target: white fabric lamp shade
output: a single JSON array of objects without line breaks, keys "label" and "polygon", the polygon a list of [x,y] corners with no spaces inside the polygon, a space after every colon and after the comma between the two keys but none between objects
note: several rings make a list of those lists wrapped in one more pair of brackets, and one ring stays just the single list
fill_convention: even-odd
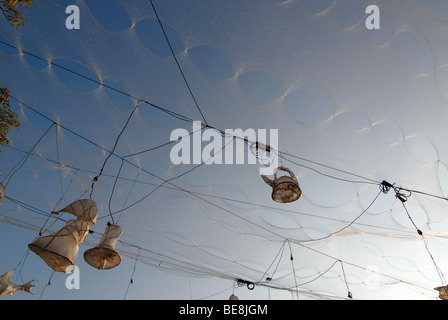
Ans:
[{"label": "white fabric lamp shade", "polygon": [[87,222],[78,220],[69,220],[63,228],[56,232],[47,236],[41,237],[32,243],[28,245],[29,249],[31,250],[41,257],[48,266],[54,270],[60,272],[66,272],[67,267],[74,265],[76,261],[79,249],[79,244],[84,241],[89,231],[89,226]]},{"label": "white fabric lamp shade", "polygon": [[87,199],[80,199],[82,200],[77,200],[72,203],[66,207],[58,211],[53,211],[52,214],[58,214],[61,212],[65,212],[70,213],[76,216],[78,220],[82,220],[88,222],[89,226],[93,226],[96,222],[97,217],[98,213],[98,209],[96,204],[93,200]]},{"label": "white fabric lamp shade", "polygon": [[111,269],[117,266],[121,263],[121,257],[115,249],[116,242],[122,233],[122,229],[119,225],[111,224],[107,226],[107,227],[101,239],[99,244],[95,247],[85,251],[84,256],[85,261],[92,266],[98,269]]}]

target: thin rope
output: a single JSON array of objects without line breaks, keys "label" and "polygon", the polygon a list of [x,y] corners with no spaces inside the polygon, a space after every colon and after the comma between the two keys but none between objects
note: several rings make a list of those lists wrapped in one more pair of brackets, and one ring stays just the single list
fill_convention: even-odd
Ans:
[{"label": "thin rope", "polygon": [[97,182],[100,178],[102,174],[106,164],[110,157],[114,152],[116,148],[120,138],[123,133],[128,125],[132,117],[138,106],[138,102],[134,107],[121,131],[120,132],[116,138],[114,145],[111,151],[108,155],[103,163],[103,164],[98,175],[94,178],[92,182],[90,195],[90,199],[92,199],[92,195],[94,187],[95,182]]},{"label": "thin rope", "polygon": [[207,126],[208,126],[208,124],[202,111],[194,95],[192,90],[182,69],[182,68],[179,63],[170,41],[166,33],[152,0],[150,0],[151,5],[156,17],[160,27],[166,40],[172,55],[173,59],[174,59],[189,92],[201,116]]},{"label": "thin rope", "polygon": [[131,277],[126,290],[125,293],[123,300],[125,300],[127,296],[130,285],[132,285],[134,280],[133,279],[136,269],[136,267],[138,260],[140,256],[141,249],[142,248],[138,247],[138,251],[137,256],[135,259],[134,264],[133,271],[131,275]]},{"label": "thin rope", "polygon": [[54,121],[51,125],[35,143],[33,146],[26,154],[16,165],[17,166],[20,162],[20,166],[13,171],[12,173],[10,172],[5,178],[2,182],[8,177],[8,179],[6,183],[4,183],[5,189],[9,183],[14,175],[22,168],[28,159],[31,154],[35,149],[40,142],[52,128],[55,124],[55,122]]}]

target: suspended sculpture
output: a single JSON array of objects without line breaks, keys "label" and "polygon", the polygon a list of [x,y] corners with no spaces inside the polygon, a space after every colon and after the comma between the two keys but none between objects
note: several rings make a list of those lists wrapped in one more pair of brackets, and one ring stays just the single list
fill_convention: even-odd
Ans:
[{"label": "suspended sculpture", "polygon": [[115,251],[115,246],[116,242],[122,233],[122,228],[118,225],[108,223],[108,225],[101,239],[99,244],[95,247],[85,251],[84,256],[85,261],[92,266],[98,269],[109,269],[113,268],[117,266],[121,263],[121,257],[117,251]]},{"label": "suspended sculpture", "polygon": [[[272,199],[277,202],[282,203],[289,203],[298,200],[301,196],[302,192],[298,184],[297,178],[292,171],[285,167],[281,166],[275,170],[274,177],[272,181],[264,175],[262,175],[263,180],[270,186],[273,188],[272,195]],[[291,176],[282,176],[278,178],[277,177],[278,170],[287,171]]]},{"label": "suspended sculpture", "polygon": [[443,300],[448,300],[448,286],[439,286],[441,287],[437,287],[433,289],[439,291],[439,298]]},{"label": "suspended sculpture", "polygon": [[0,202],[1,204],[5,196],[6,191],[4,185],[0,183]]},{"label": "suspended sculpture", "polygon": [[89,223],[82,220],[69,220],[63,228],[56,232],[47,236],[41,237],[36,240],[32,243],[28,245],[29,249],[31,250],[41,257],[48,266],[54,270],[60,272],[66,272],[67,267],[74,265],[76,261],[79,249],[79,244],[84,241],[89,231]]},{"label": "suspended sculpture", "polygon": [[9,271],[0,277],[0,296],[8,295],[12,295],[17,291],[25,291],[31,293],[31,289],[35,286],[32,284],[33,280],[32,280],[22,285],[18,285],[12,282],[12,276],[15,270],[15,269]]},{"label": "suspended sculpture", "polygon": [[52,214],[58,214],[61,212],[65,212],[70,213],[76,216],[78,220],[82,220],[88,222],[89,226],[93,226],[96,222],[97,217],[98,213],[98,209],[96,204],[93,200],[87,199],[80,199],[82,200],[77,200],[72,203],[66,207],[58,211],[53,211]]}]

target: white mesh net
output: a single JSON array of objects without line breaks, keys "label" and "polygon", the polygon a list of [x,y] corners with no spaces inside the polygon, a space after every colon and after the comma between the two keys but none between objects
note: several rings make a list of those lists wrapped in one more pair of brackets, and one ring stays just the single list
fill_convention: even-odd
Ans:
[{"label": "white mesh net", "polygon": [[[68,30],[65,26],[65,1],[41,1],[26,9],[25,26],[15,30],[2,18],[0,36],[0,86],[10,88],[14,108],[19,112],[22,129],[10,131],[11,144],[2,148],[0,156],[1,181],[7,194],[0,207],[1,221],[51,233],[64,225],[64,217],[50,215],[76,200],[91,198],[99,208],[94,231],[101,235],[108,221],[121,225],[123,233],[114,248],[121,254],[165,271],[188,276],[215,277],[289,291],[301,298],[346,298],[349,291],[356,299],[437,298],[436,286],[446,285],[442,272],[446,270],[447,253],[448,137],[448,3],[440,1],[344,1],[340,0],[242,1],[153,1],[176,59],[172,55],[150,1],[79,0],[80,30]],[[278,163],[294,171],[303,194],[299,200],[288,204],[272,202],[271,189],[259,175],[260,164],[172,164],[170,133],[180,127],[191,133],[193,119],[217,129],[278,129]],[[381,29],[367,29],[365,8],[372,4],[380,7]],[[223,149],[216,154],[224,161]]]}]

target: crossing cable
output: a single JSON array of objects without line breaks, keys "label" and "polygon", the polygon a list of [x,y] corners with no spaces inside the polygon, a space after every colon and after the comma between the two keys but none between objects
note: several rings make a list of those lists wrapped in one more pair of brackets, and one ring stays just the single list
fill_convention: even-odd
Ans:
[{"label": "crossing cable", "polygon": [[[431,196],[435,196],[434,195],[428,194],[423,192],[415,191],[413,192],[417,192]],[[447,198],[440,197],[438,198],[445,199],[446,201]],[[408,191],[410,191],[409,189]],[[402,194],[401,196],[403,196]]]},{"label": "crossing cable", "polygon": [[307,240],[302,241],[303,243],[308,242],[320,241],[331,237],[339,233],[348,228],[356,222],[361,216],[365,214],[376,201],[382,192],[381,189],[379,192],[367,207],[353,220],[350,223],[336,231],[329,234],[320,238],[318,238]]},{"label": "crossing cable", "polygon": [[[123,157],[121,157],[103,147],[99,145],[93,141],[81,135],[66,127],[59,125],[62,128],[88,142],[118,158],[123,160],[130,165],[160,180],[173,186],[174,189],[186,192],[195,197],[209,203],[215,204],[198,196],[198,193],[191,192],[181,188],[175,185],[170,182],[163,179],[143,168],[141,168],[134,163],[129,161]],[[16,98],[15,96],[11,95],[11,99],[12,98],[26,107],[48,120],[54,124],[55,122],[50,118],[28,105]],[[273,231],[264,227],[260,226],[261,228],[265,229],[270,232],[275,234]],[[233,213],[231,213],[244,220],[248,219],[243,218]],[[382,186],[384,187],[386,185],[383,180]],[[253,224],[249,219],[248,222]],[[404,190],[399,188],[396,190]],[[405,196],[405,195],[401,193],[401,196]],[[294,240],[298,242],[301,240]],[[283,237],[277,234],[276,234],[278,236]],[[202,196],[207,196],[206,194]],[[123,210],[119,211],[122,212]]]},{"label": "crossing cable", "polygon": [[[338,219],[330,217],[321,216],[313,214],[285,208],[270,206],[271,205],[262,204],[226,197],[209,194],[196,191],[192,191],[193,194],[202,196],[210,198],[217,198],[221,200],[224,200],[247,205],[254,205],[259,208],[271,209],[295,214],[299,215],[306,216],[313,218],[339,222],[350,224],[355,224],[363,226],[387,230],[390,231],[404,231],[398,229],[382,226],[380,226],[362,223],[356,223],[356,219],[351,221]],[[38,154],[32,154],[30,155],[57,165],[62,165],[70,169],[77,171],[81,171],[90,174],[96,174],[96,172],[86,169],[84,169],[65,164],[59,163],[55,160],[48,158],[42,156]],[[160,185],[158,184],[144,181],[140,180],[127,178],[109,174],[103,172],[103,175],[112,178],[125,181],[158,187]],[[22,150],[10,145],[5,146],[5,147],[21,152],[26,153],[26,151]],[[178,189],[171,186],[165,186],[165,185],[161,187],[170,190],[180,191]],[[122,209],[120,213],[125,209]],[[304,240],[305,242],[309,240]],[[336,232],[340,232],[340,230]]]},{"label": "crossing cable", "polygon": [[[26,54],[38,59],[63,70],[107,88],[133,99],[146,104],[161,111],[166,113],[171,116],[180,120],[192,123],[194,120],[188,117],[159,106],[144,99],[131,95],[128,93],[101,82],[90,77],[51,61],[48,61],[41,57],[25,50],[19,50],[19,48],[0,39],[0,43],[15,49],[22,53]],[[354,175],[372,182],[378,182],[371,179],[364,177],[339,169],[314,161],[297,156],[284,152],[272,150],[274,152],[278,152],[279,155],[293,157],[313,164],[318,165],[338,171]],[[216,130],[218,132],[223,136],[229,136],[228,133],[221,129],[211,126],[204,120],[205,124],[200,124],[204,128],[208,128]],[[247,143],[257,143],[257,141],[250,141],[246,138],[239,137],[231,134],[231,138],[242,140]],[[16,101],[20,102],[16,97],[10,96]],[[54,121],[44,115],[47,120]],[[66,129],[73,133],[74,132],[67,128]],[[109,149],[104,151],[106,151],[110,153]],[[271,150],[270,146],[266,147]],[[35,110],[38,114],[43,115],[41,114]]]},{"label": "crossing cable", "polygon": [[[405,198],[402,198],[406,196],[401,192],[402,189],[400,188],[396,190],[399,190],[400,192],[397,191],[397,198],[398,196],[400,200]],[[307,247],[302,245],[299,243],[302,247],[309,249],[325,255],[331,257],[331,256],[324,253],[320,251],[313,249]],[[233,213],[219,206],[218,207],[230,213]],[[176,186],[178,189],[191,193],[183,189]],[[292,239],[284,239],[287,240],[289,245],[290,245],[289,240],[291,240]],[[387,187],[387,186],[384,182],[383,186]],[[342,261],[338,259],[336,260],[340,261],[342,264]],[[351,264],[354,266],[360,267],[359,266]],[[154,176],[153,174],[148,172],[150,174]],[[209,202],[214,205],[216,204]],[[146,171],[146,172],[148,171],[144,170],[142,171]],[[337,258],[332,257],[335,259]],[[198,198],[202,199],[199,197],[198,197]],[[293,241],[295,242],[296,241],[292,240]],[[237,216],[239,217],[238,214]],[[402,201],[403,203],[403,200]]]},{"label": "crossing cable", "polygon": [[166,33],[152,0],[150,0],[151,5],[156,17],[160,27],[166,40],[172,55],[175,61],[184,81],[189,92],[202,118],[207,126],[208,126],[208,124],[201,109],[200,108],[198,103],[193,93],[191,88],[181,67],[175,54],[170,41]]},{"label": "crossing cable", "polygon": [[[157,259],[146,257],[146,258],[158,261],[159,265],[163,263],[181,268],[178,265],[168,262],[168,260],[174,260],[184,265],[188,265],[195,268],[194,270],[200,269],[205,271],[207,275],[208,274],[218,275],[222,278],[227,279],[235,279],[227,274],[220,274],[215,271],[202,266],[199,266],[164,255],[159,252],[155,252],[130,243],[125,240],[119,239],[118,242],[130,247],[134,247],[140,249],[145,252],[153,254],[162,258]],[[368,270],[367,268],[358,265],[347,261],[344,261],[333,256],[313,248],[305,246],[300,243],[298,243],[291,239],[284,238],[284,239],[281,251],[283,252],[283,250],[285,243],[290,241],[302,247],[334,260],[334,264],[338,262],[347,264],[359,269]],[[400,283],[407,283],[410,285],[423,289],[427,289],[416,284],[399,279],[393,276],[381,273],[377,271],[373,271],[373,272],[386,278],[393,279]],[[274,289],[287,290],[292,292],[292,288],[288,288],[280,287],[266,283],[256,282],[258,283],[250,283],[253,285],[257,284],[258,285],[274,288]],[[29,210],[36,210],[41,211],[41,210],[28,205],[31,209]],[[302,284],[298,284],[296,288],[300,286],[307,284],[302,282]],[[45,215],[47,214],[42,211],[42,213],[36,212],[40,214]],[[62,218],[57,218],[59,219],[64,221]],[[12,200],[14,200],[9,197],[6,197]],[[142,258],[139,260],[143,262]],[[18,202],[16,199],[14,202]],[[18,219],[14,219],[18,221]]]},{"label": "crossing cable", "polygon": [[412,194],[411,190],[404,189],[396,187],[392,184],[386,181],[383,181],[382,186],[384,194],[386,193],[391,189],[393,189],[395,193],[397,199],[399,199],[410,221],[416,230],[418,235],[422,238],[425,246],[425,249],[429,255],[431,259],[438,274],[440,280],[443,286],[447,285],[446,284],[446,280],[442,271],[436,262],[433,256],[428,247],[428,241],[421,230],[418,227],[412,218],[405,204],[405,203]]},{"label": "crossing cable", "polygon": [[63,66],[52,61],[49,61],[37,55],[25,50],[20,49],[17,47],[0,39],[0,43],[5,45],[18,51],[24,54],[29,55],[50,65],[58,68],[73,74],[82,78],[102,86],[116,92],[126,96],[132,99],[146,104],[158,110],[168,114],[173,117],[183,121],[193,122],[194,120],[183,115],[170,110],[159,106],[144,99],[141,99],[119,89],[115,88],[100,81],[94,79],[79,72],[73,70],[69,68]]},{"label": "crossing cable", "polygon": [[[206,163],[215,156],[216,156],[224,150],[231,141],[228,142],[228,143],[224,145],[221,149],[206,161],[202,162],[201,163],[182,173],[174,177],[165,180],[154,189],[151,192],[140,199],[129,205],[128,205],[120,210],[114,212],[110,211],[110,215],[111,217],[116,214],[122,212],[139,203],[151,195],[156,191],[161,188],[166,184],[164,183],[168,183],[171,181],[179,178],[195,170],[200,167]],[[122,162],[120,168],[120,172],[125,158],[126,157],[122,157]],[[115,184],[117,182],[118,176],[116,177]],[[109,201],[109,211],[110,209],[110,202],[112,201]],[[100,219],[101,217],[97,218]]]},{"label": "crossing cable", "polygon": [[[23,166],[37,146],[41,141],[53,127],[56,123],[53,121],[51,125],[49,127],[43,134],[35,143],[32,147],[26,154],[13,168],[10,173],[3,178],[2,184],[8,177],[8,179],[5,184],[4,182],[4,187],[7,187],[12,178]],[[16,168],[19,164],[21,165],[17,168]]]},{"label": "crossing cable", "polygon": [[[116,139],[113,147],[111,151],[108,155],[104,161],[99,173],[98,176],[95,177],[92,182],[90,195],[90,199],[92,199],[92,195],[94,187],[95,182],[97,182],[100,178],[102,174],[106,164],[110,157],[114,152],[117,146],[119,140],[129,123],[133,115],[137,108],[138,104],[139,103],[136,103],[126,122]],[[113,222],[113,218],[111,215],[112,220]]]},{"label": "crossing cable", "polygon": [[[128,161],[125,162],[127,162],[138,169],[156,177],[156,178],[164,180],[163,184],[167,182],[170,184],[172,184],[168,181],[166,181],[159,177],[142,168],[137,167],[135,164]],[[86,140],[87,142],[95,144],[98,147],[104,150],[106,150],[104,148],[98,145],[92,141],[85,138],[65,127],[61,126],[64,129],[68,130],[72,133]],[[19,102],[21,103],[25,106],[38,113],[54,123],[51,119],[43,115],[34,109],[20,101]],[[197,195],[208,196],[210,195],[196,193],[194,192],[188,192],[192,195],[200,199],[202,199]],[[383,181],[382,188],[390,188],[387,183]],[[173,185],[175,190],[179,190],[179,187]],[[402,191],[401,191],[400,196],[403,197],[405,196]],[[121,210],[114,213],[121,212],[127,208],[125,208]],[[356,219],[350,223],[350,225],[356,221]],[[307,241],[299,240],[295,240],[298,241],[305,242]],[[397,190],[402,190],[404,189],[398,188],[397,189]],[[120,157],[118,158],[120,158],[124,160],[124,158]],[[208,203],[210,201],[204,200]],[[12,96],[12,98],[16,99],[16,98]],[[388,190],[384,190],[385,193]],[[241,218],[243,218],[237,215],[235,215]],[[249,221],[247,222],[254,223],[250,221]],[[118,157],[118,156],[114,154],[114,155]],[[371,205],[372,205],[374,201],[373,201]],[[187,190],[182,190],[185,191]]]},{"label": "crossing cable", "polygon": [[[169,115],[180,120],[192,123],[194,120],[183,115],[159,106],[144,99],[133,96],[128,93],[96,80],[73,70],[50,61],[48,61],[41,57],[28,51],[19,49],[19,48],[0,39],[0,43],[17,50],[20,52],[31,56],[42,61],[88,80],[135,100],[139,101],[168,114]],[[289,156],[313,164],[354,176],[376,184],[380,184],[379,181],[356,174],[331,166],[322,163],[285,152],[273,150],[274,152],[278,152],[279,156]],[[412,192],[435,198],[448,201],[448,197],[441,196],[418,190],[408,190]],[[224,136],[229,135],[224,131],[206,123],[202,124],[203,128],[210,128],[219,132]],[[249,139],[233,136],[234,139],[242,139],[247,143]],[[48,120],[55,122],[35,110],[34,111],[43,116]],[[345,180],[328,174],[327,176],[341,180]],[[71,129],[65,128],[67,130],[74,133]],[[267,148],[271,150],[271,146],[266,146]],[[313,170],[321,174],[323,174],[314,169]],[[253,144],[258,142],[256,141],[252,141]],[[17,101],[17,99],[11,96],[13,98]],[[88,140],[83,137],[83,139]],[[100,148],[105,149],[100,146]],[[296,164],[302,166],[304,165]],[[284,158],[289,161],[288,159]]]}]

